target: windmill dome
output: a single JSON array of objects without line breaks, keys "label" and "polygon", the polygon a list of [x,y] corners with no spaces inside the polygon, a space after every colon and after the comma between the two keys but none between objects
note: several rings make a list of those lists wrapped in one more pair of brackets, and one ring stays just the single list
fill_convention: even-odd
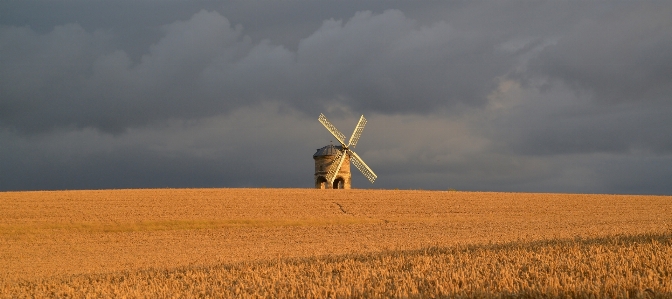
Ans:
[{"label": "windmill dome", "polygon": [[339,154],[337,153],[341,151],[342,151],[342,146],[335,146],[331,144],[316,150],[318,151],[313,155],[314,159],[315,157],[326,156],[331,156]]}]

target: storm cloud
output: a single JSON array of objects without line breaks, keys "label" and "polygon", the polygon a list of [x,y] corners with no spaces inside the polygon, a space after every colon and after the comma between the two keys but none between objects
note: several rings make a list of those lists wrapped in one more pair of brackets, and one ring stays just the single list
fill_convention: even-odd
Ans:
[{"label": "storm cloud", "polygon": [[112,39],[103,33],[88,32],[76,24],[59,25],[46,34],[38,34],[26,27],[3,28],[2,37],[7,45],[2,90],[7,96],[4,106],[3,125],[14,128],[21,132],[39,132],[57,127],[94,128],[111,133],[119,133],[127,128],[172,118],[199,118],[227,112],[233,109],[266,101],[280,101],[312,115],[332,105],[342,105],[361,112],[404,113],[426,113],[436,108],[447,109],[459,104],[482,106],[486,101],[485,97],[494,84],[494,78],[505,73],[512,61],[485,45],[469,44],[444,21],[421,27],[398,10],[386,10],[377,15],[369,11],[358,12],[347,20],[328,19],[311,35],[300,40],[296,52],[266,40],[253,44],[240,25],[235,26],[217,12],[201,10],[188,19],[163,26],[163,36],[135,63],[123,49],[115,49],[105,45],[105,41]]},{"label": "storm cloud", "polygon": [[[0,190],[165,187],[312,187],[312,152],[334,138],[315,120],[321,111],[348,136],[361,113],[370,120],[356,151],[380,177],[374,187],[552,192],[585,192],[670,194],[672,174],[672,123],[667,116],[672,110],[672,5],[665,1],[609,2],[508,1],[504,2],[354,2],[344,1],[286,2],[165,2],[145,1],[56,2],[4,2],[0,23],[0,165]],[[371,187],[360,174],[354,173],[354,187]]]}]

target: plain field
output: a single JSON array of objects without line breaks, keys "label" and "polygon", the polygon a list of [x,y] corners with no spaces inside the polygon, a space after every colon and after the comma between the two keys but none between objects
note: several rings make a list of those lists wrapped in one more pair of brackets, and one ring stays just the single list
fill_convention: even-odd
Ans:
[{"label": "plain field", "polygon": [[[503,193],[408,190],[220,189],[135,189],[127,190],[3,192],[0,197],[0,286],[2,295],[34,294],[71,290],[75,295],[92,294],[143,296],[150,294],[185,294],[207,296],[226,294],[238,296],[277,295],[289,292],[308,297],[369,296],[473,296],[490,290],[491,294],[561,294],[565,291],[580,296],[612,294],[587,289],[586,285],[604,285],[604,274],[601,281],[590,281],[606,270],[594,269],[595,276],[585,272],[541,271],[550,265],[570,270],[572,261],[560,258],[566,253],[585,258],[585,264],[597,260],[601,251],[606,265],[633,270],[620,293],[639,296],[672,294],[670,283],[672,262],[672,196]],[[544,273],[547,284],[535,285],[535,279],[529,279],[530,287],[526,289],[522,279],[531,268]],[[572,276],[583,277],[583,284],[576,282],[576,289],[550,289],[560,280]],[[482,278],[461,281],[440,273],[483,273]],[[518,260],[501,261],[500,266],[483,266],[481,260],[491,258],[490,265],[512,254],[520,256]],[[510,286],[476,289],[485,283],[510,280]],[[255,294],[254,281],[278,287]],[[259,271],[272,274],[255,276],[243,286],[243,278]],[[160,273],[173,273],[180,278],[163,277]],[[464,263],[450,264],[462,254]],[[362,293],[374,286],[375,293]],[[343,288],[347,286],[359,285],[361,289]]]}]

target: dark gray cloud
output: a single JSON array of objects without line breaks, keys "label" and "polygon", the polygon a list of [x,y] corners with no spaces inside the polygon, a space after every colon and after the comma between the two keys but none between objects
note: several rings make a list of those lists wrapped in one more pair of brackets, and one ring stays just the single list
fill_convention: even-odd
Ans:
[{"label": "dark gray cloud", "polygon": [[[427,1],[284,1],[8,1],[0,3],[0,155],[0,168],[9,170],[0,175],[1,190],[146,187],[192,187],[245,186],[312,187],[312,152],[333,139],[315,119],[322,111],[348,136],[361,113],[370,119],[357,151],[379,176],[375,187],[399,188],[671,194],[672,139],[669,135],[672,87],[672,5],[665,1],[615,2],[506,1]],[[355,172],[355,187],[368,187],[366,180]]]},{"label": "dark gray cloud", "polygon": [[0,173],[0,190],[11,190],[102,188],[203,187],[241,186],[246,187],[312,187],[311,177],[314,167],[312,157],[314,150],[330,140],[319,126],[308,126],[317,120],[307,120],[295,111],[273,104],[265,104],[239,109],[225,117],[214,117],[191,121],[174,120],[127,131],[119,135],[101,134],[94,129],[74,130],[61,130],[39,136],[21,137],[9,132],[0,132],[0,140],[5,141],[0,148],[0,168],[10,170]]},{"label": "dark gray cloud", "polygon": [[666,54],[672,52],[672,4],[666,1],[654,2],[630,3],[624,7],[610,9],[601,14],[581,20],[565,32],[553,45],[546,48],[531,63],[532,69],[554,79],[558,79],[582,92],[589,92],[594,95],[594,99],[608,103],[616,103],[630,101],[669,101],[672,92],[672,55]]},{"label": "dark gray cloud", "polygon": [[574,88],[561,84],[552,87],[544,86],[536,88],[524,87],[514,81],[503,81],[498,92],[493,93],[491,105],[501,101],[505,103],[495,105],[487,113],[491,118],[492,127],[488,127],[485,134],[498,142],[499,150],[534,156],[538,155],[547,156],[571,154],[607,153],[618,154],[630,154],[638,152],[649,152],[664,155],[672,154],[672,137],[668,132],[672,124],[668,114],[672,109],[672,102],[648,103],[630,102],[607,104],[587,96],[578,96]]},{"label": "dark gray cloud", "polygon": [[450,108],[457,104],[482,106],[495,77],[504,73],[511,64],[511,60],[488,44],[470,41],[442,21],[423,27],[397,10],[387,10],[379,14],[363,11],[346,20],[327,19],[315,32],[301,40],[295,52],[266,40],[254,44],[240,25],[233,25],[219,13],[202,10],[188,19],[163,26],[164,35],[135,63],[125,51],[104,46],[112,38],[98,32],[88,32],[76,24],[57,26],[50,32],[39,34],[26,27],[5,27],[1,34],[7,46],[4,51],[2,91],[5,95],[3,125],[27,132],[38,132],[57,127],[71,126],[79,128],[90,127],[117,134],[127,128],[162,119],[199,117],[228,112],[234,108],[267,100],[279,100],[311,114],[335,102],[363,112],[426,112],[436,108]]}]

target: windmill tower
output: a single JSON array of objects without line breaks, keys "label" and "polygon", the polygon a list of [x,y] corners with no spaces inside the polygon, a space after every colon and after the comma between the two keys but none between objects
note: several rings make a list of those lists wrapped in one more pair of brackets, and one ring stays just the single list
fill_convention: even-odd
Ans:
[{"label": "windmill tower", "polygon": [[350,161],[373,183],[377,177],[373,172],[354,151],[350,149],[355,147],[362,133],[367,120],[362,115],[347,145],[345,143],[345,136],[330,123],[322,113],[318,119],[339,142],[341,146],[328,145],[317,150],[313,157],[315,161],[315,187],[318,189],[351,189],[351,184]]}]

